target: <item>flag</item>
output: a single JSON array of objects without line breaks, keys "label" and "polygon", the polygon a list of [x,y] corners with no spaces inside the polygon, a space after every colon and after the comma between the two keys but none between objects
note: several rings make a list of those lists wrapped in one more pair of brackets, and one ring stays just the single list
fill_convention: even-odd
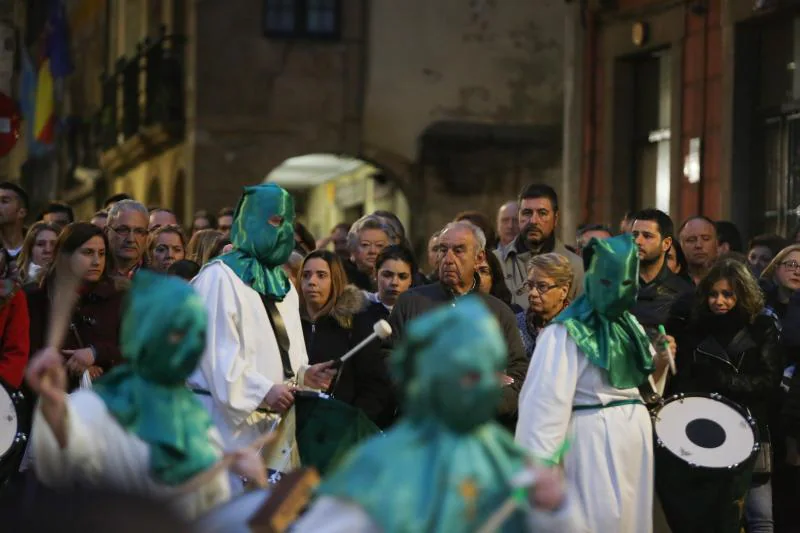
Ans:
[{"label": "flag", "polygon": [[24,123],[26,144],[29,156],[34,157],[46,154],[49,147],[37,141],[34,128],[36,109],[37,87],[37,74],[27,50],[23,48],[21,52],[20,100],[20,107]]},{"label": "flag", "polygon": [[53,144],[55,129],[54,88],[53,77],[50,70],[50,60],[46,58],[39,66],[36,90],[34,120],[34,137],[36,141],[45,144]]},{"label": "flag", "polygon": [[51,0],[45,48],[46,48],[46,56],[50,62],[50,72],[53,78],[63,78],[72,73],[73,69],[70,53],[69,31],[64,0]]}]

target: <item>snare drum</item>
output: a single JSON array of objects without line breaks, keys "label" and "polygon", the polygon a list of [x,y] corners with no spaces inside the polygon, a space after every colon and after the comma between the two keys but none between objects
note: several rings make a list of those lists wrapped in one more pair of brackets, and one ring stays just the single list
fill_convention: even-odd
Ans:
[{"label": "snare drum", "polygon": [[4,485],[18,469],[24,453],[30,429],[30,417],[25,396],[21,391],[13,391],[0,382],[0,423],[0,488]]},{"label": "snare drum", "polygon": [[[760,447],[758,429],[755,421],[748,410],[718,394],[692,393],[673,396],[651,411],[654,430],[654,451],[656,467],[656,489],[672,531],[690,532],[698,531],[737,531],[744,497],[749,487],[754,463]],[[729,525],[720,528],[723,522]]]}]

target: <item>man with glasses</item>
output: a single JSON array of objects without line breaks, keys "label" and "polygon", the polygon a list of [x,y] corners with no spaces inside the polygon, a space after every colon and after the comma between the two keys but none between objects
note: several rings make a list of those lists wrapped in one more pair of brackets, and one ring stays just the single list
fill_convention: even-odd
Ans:
[{"label": "man with glasses", "polygon": [[148,234],[149,213],[145,207],[137,201],[128,199],[117,202],[110,209],[105,230],[109,243],[109,251],[114,260],[113,264],[116,270],[112,275],[131,279],[142,265]]},{"label": "man with glasses", "polygon": [[499,421],[512,431],[516,424],[518,395],[527,371],[528,361],[523,348],[514,313],[508,305],[493,296],[480,293],[476,266],[485,260],[486,242],[482,230],[468,221],[459,221],[448,224],[441,232],[437,246],[439,280],[433,284],[418,286],[402,294],[398,299],[389,318],[393,334],[384,348],[389,349],[404,336],[406,326],[412,319],[442,305],[457,306],[461,297],[474,292],[480,296],[498,322],[508,347],[508,361],[504,378],[503,398],[497,412]]}]

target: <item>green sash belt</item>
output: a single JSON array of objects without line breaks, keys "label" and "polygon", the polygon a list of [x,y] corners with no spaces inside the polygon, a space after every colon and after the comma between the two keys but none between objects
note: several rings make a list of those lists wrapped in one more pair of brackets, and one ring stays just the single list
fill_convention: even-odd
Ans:
[{"label": "green sash belt", "polygon": [[640,399],[628,399],[626,400],[619,400],[613,401],[607,404],[574,405],[572,408],[572,411],[581,411],[588,410],[601,409],[615,407],[625,405],[629,405],[636,404],[645,405]]}]

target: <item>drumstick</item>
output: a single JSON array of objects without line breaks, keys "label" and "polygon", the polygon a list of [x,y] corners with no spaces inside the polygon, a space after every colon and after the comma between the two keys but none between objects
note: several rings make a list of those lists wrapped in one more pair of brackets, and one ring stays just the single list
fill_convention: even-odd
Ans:
[{"label": "drumstick", "polygon": [[384,339],[388,338],[392,333],[392,328],[386,320],[380,320],[374,324],[372,333],[344,355],[338,359],[338,363],[344,363],[350,358],[372,341],[377,338]]},{"label": "drumstick", "polygon": [[209,468],[197,474],[184,483],[175,488],[181,494],[193,492],[209,482],[222,471],[228,469],[236,459],[236,455],[240,452],[249,449],[258,450],[271,443],[277,438],[277,432],[270,432],[259,437],[242,449],[232,452],[225,453],[222,458]]},{"label": "drumstick", "polygon": [[63,255],[56,260],[60,262],[56,267],[55,285],[54,284],[47,335],[47,347],[59,350],[63,344],[66,333],[70,322],[73,309],[79,297],[78,291],[83,278],[83,272],[79,273],[74,272],[68,257]]},{"label": "drumstick", "polygon": [[[674,355],[669,345],[669,342],[665,340],[663,345],[668,355],[668,360],[670,368],[671,374],[674,376],[677,372],[676,365],[674,359]],[[659,334],[666,337],[666,332],[663,325],[659,325],[658,328]]]},{"label": "drumstick", "polygon": [[526,498],[526,489],[535,485],[537,478],[536,472],[531,469],[526,469],[519,473],[511,480],[510,485],[513,490],[512,495],[507,498],[498,510],[494,512],[478,531],[478,533],[490,533],[499,530],[502,525]]}]

